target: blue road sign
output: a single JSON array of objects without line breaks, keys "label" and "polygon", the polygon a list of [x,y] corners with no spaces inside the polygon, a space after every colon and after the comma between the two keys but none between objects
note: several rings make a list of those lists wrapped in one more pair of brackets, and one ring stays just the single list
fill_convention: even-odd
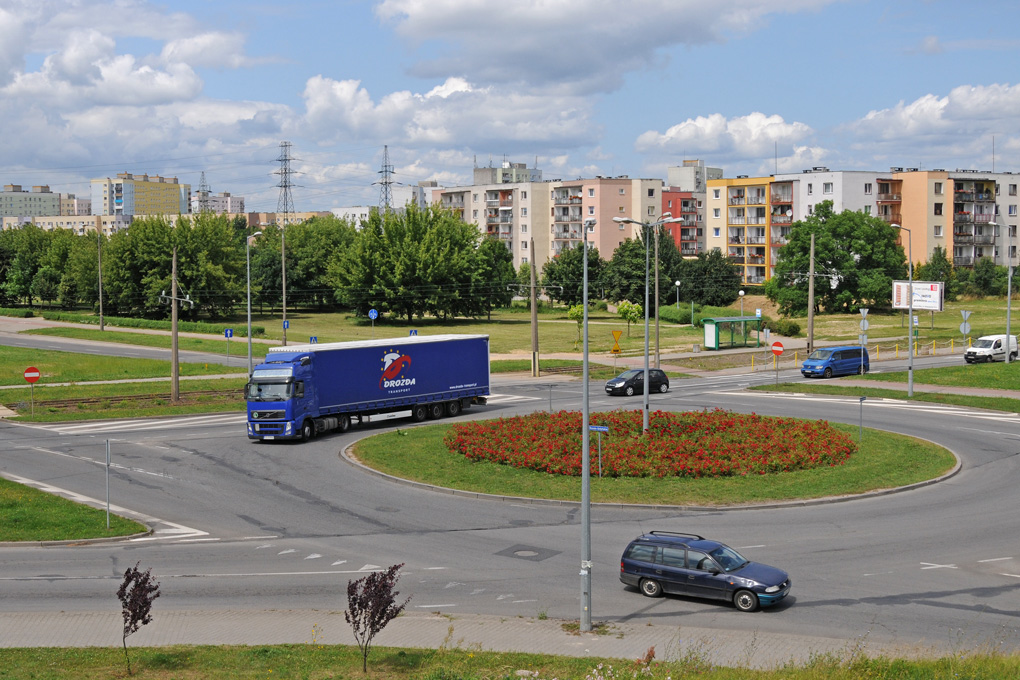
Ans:
[{"label": "blue road sign", "polygon": [[596,432],[606,433],[610,432],[608,426],[589,425],[589,430]]},{"label": "blue road sign", "polygon": [[225,338],[229,339],[229,338],[233,337],[233,329],[231,328],[226,328],[224,331]]},{"label": "blue road sign", "polygon": [[369,310],[368,315],[371,320],[375,320],[378,316],[378,311],[374,308]]},{"label": "blue road sign", "polygon": [[289,324],[290,326],[289,320],[284,320],[283,323],[283,328],[285,329],[289,329]]},{"label": "blue road sign", "polygon": [[418,334],[417,330],[415,329],[411,329],[409,335],[412,336],[417,336]]},{"label": "blue road sign", "polygon": [[311,336],[309,342],[309,344],[317,344],[317,336]]}]

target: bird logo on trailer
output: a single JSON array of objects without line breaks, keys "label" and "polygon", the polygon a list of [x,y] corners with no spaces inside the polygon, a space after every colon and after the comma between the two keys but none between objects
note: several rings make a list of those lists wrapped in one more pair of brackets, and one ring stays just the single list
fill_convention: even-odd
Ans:
[{"label": "bird logo on trailer", "polygon": [[398,351],[392,349],[385,353],[382,359],[383,364],[382,373],[380,380],[380,388],[383,389],[414,386],[415,382],[415,378],[399,377],[404,368],[411,364],[411,359],[408,355],[403,355]]}]

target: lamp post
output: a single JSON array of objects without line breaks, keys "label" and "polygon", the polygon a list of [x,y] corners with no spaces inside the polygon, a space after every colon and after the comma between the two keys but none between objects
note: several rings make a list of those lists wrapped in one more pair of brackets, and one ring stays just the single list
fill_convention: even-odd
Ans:
[{"label": "lamp post", "polygon": [[[1007,306],[1006,329],[1005,350],[1005,361],[1008,365],[1010,361],[1010,355],[1012,350],[1011,331],[1011,321],[1012,275],[1012,261],[1011,244],[1012,238],[1007,224],[1007,251],[1006,255],[1007,261]],[[999,229],[999,225],[994,222],[988,224]]]},{"label": "lamp post", "polygon": [[627,223],[641,226],[646,249],[645,296],[644,313],[645,317],[644,344],[645,353],[644,360],[643,391],[643,433],[647,433],[649,429],[649,344],[649,301],[650,241],[648,229],[657,229],[663,225],[680,222],[681,218],[672,218],[671,213],[665,212],[658,221],[650,223],[641,222],[632,218],[614,217],[613,221],[622,224]]},{"label": "lamp post", "polygon": [[913,344],[913,335],[914,331],[913,320],[913,307],[912,303],[913,297],[912,254],[911,230],[898,224],[892,223],[891,227],[907,232],[908,236],[908,285],[909,289],[908,296],[908,397],[913,397],[913,355],[914,351]]},{"label": "lamp post", "polygon": [[745,291],[741,289],[740,291],[739,289],[740,305],[740,315],[743,316],[744,314],[744,299]]},{"label": "lamp post", "polygon": [[97,219],[97,223],[96,227],[97,233],[97,256],[98,278],[99,308],[99,330],[104,331],[104,325],[102,287],[101,250],[102,234],[101,219]]},{"label": "lamp post", "polygon": [[675,284],[677,295],[677,309],[679,312],[679,305],[680,299],[679,290],[681,283],[678,279],[676,282],[675,280]]},{"label": "lamp post", "polygon": [[588,255],[587,232],[589,227],[594,227],[596,222],[593,218],[584,221],[583,248],[583,289],[582,293],[583,315],[583,351],[582,382],[583,386],[582,399],[582,494],[581,513],[582,535],[582,555],[580,568],[581,584],[581,597],[580,630],[584,632],[592,631],[591,608],[591,577],[592,561],[591,557],[590,486],[589,375],[588,298]]},{"label": "lamp post", "polygon": [[[286,224],[281,224],[280,228],[281,232],[281,273],[282,295],[282,319],[283,323],[282,336],[282,345],[287,346],[287,329],[286,306],[286,273],[285,250],[285,230]],[[286,214],[284,220],[286,223]]]},{"label": "lamp post", "polygon": [[251,242],[263,232],[258,231],[246,238],[246,243],[247,293],[247,346],[248,374],[251,375],[252,371],[252,348],[251,307],[250,265],[250,248]]}]

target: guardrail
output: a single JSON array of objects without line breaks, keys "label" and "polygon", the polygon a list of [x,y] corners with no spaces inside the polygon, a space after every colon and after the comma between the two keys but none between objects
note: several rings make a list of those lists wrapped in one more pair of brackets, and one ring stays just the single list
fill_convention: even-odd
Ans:
[{"label": "guardrail", "polygon": [[[750,359],[751,371],[776,370],[777,366],[781,368],[799,368],[806,356],[806,351],[798,350],[793,352],[791,356],[777,357],[767,347],[761,352],[750,353]],[[953,339],[943,343],[936,341],[923,343],[914,341],[914,356],[934,356],[940,354],[952,354],[971,346],[971,337],[965,342],[957,342]],[[905,342],[882,345],[878,343],[866,346],[869,352],[869,364],[879,361],[886,360],[893,360],[909,356],[909,345]],[[815,349],[824,349],[824,347],[819,347]]]}]

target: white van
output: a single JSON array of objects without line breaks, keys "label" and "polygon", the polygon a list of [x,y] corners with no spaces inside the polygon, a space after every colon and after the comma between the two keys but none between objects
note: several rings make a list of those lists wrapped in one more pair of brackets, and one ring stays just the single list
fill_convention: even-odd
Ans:
[{"label": "white van", "polygon": [[[964,357],[967,363],[998,361],[1005,361],[1006,355],[1005,346],[1006,334],[983,336],[974,341],[971,347],[966,350]],[[1018,353],[1017,335],[1009,335],[1010,341],[1009,357],[1010,361],[1016,360]]]}]

